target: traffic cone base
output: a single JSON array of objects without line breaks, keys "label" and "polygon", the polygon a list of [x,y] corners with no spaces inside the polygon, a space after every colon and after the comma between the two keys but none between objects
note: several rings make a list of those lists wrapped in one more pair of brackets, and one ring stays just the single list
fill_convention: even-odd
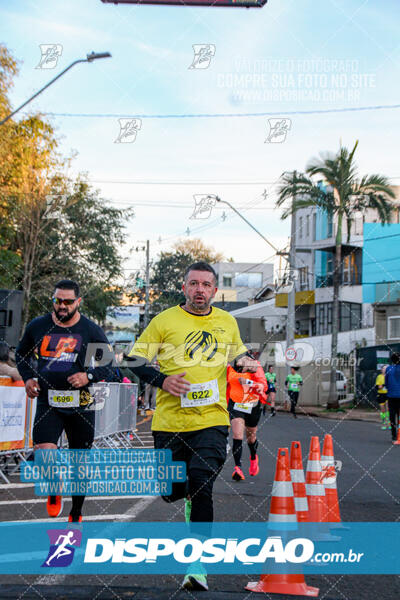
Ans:
[{"label": "traffic cone base", "polygon": [[253,592],[266,593],[271,593],[293,595],[299,595],[311,597],[317,597],[319,593],[319,589],[306,584],[303,575],[273,574],[275,575],[262,575],[258,582],[249,582],[245,588],[245,589]]}]

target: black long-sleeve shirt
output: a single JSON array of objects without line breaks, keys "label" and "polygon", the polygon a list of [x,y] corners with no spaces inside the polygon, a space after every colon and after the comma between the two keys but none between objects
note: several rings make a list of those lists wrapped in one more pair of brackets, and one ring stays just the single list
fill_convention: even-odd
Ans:
[{"label": "black long-sleeve shirt", "polygon": [[[28,324],[16,350],[16,361],[19,372],[25,382],[32,378],[38,378],[40,389],[38,400],[47,402],[49,389],[62,390],[76,389],[66,381],[68,377],[77,372],[91,373],[93,377],[88,385],[78,389],[86,390],[91,383],[109,379],[113,374],[111,362],[103,366],[97,366],[87,365],[88,344],[99,344],[100,355],[104,344],[110,345],[102,329],[92,321],[83,315],[75,325],[68,327],[62,327],[55,324],[50,313],[41,317],[35,318]],[[90,354],[95,355],[92,346]]]}]

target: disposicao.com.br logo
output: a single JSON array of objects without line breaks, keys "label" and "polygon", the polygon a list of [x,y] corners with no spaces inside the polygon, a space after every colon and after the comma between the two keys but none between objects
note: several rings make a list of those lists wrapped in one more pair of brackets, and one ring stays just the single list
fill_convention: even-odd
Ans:
[{"label": "disposicao.com.br logo", "polygon": [[71,565],[74,557],[75,549],[81,545],[82,533],[80,530],[72,529],[53,529],[47,531],[50,541],[50,547],[45,562],[40,566],[45,567],[59,568],[57,567],[67,567]]},{"label": "disposicao.com.br logo", "polygon": [[219,563],[226,564],[238,561],[246,565],[265,563],[269,558],[277,563],[304,563],[311,559],[314,553],[314,545],[312,541],[306,538],[293,538],[285,544],[281,536],[271,536],[265,539],[259,538],[236,539],[224,538],[209,538],[205,540],[194,538],[184,538],[177,541],[170,538],[121,538],[113,540],[106,538],[91,538],[87,540],[84,558],[84,563],[106,563],[110,561],[114,563],[155,563],[160,559],[169,557],[178,563],[187,564],[199,561],[208,564],[214,564]]}]

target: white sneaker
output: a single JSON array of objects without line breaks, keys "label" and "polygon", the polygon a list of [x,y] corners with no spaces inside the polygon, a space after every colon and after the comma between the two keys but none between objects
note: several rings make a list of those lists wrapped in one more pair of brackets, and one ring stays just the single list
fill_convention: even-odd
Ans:
[{"label": "white sneaker", "polygon": [[206,574],[189,574],[188,572],[185,576],[181,587],[188,590],[208,591],[207,578]]}]

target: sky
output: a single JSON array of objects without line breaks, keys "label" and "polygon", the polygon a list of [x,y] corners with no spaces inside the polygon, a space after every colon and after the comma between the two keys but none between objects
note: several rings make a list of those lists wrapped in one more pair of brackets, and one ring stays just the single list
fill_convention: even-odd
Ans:
[{"label": "sky", "polygon": [[[235,206],[276,248],[283,249],[289,240],[290,222],[280,220],[280,210],[275,208],[277,183],[284,170],[303,170],[310,159],[326,151],[336,152],[341,142],[349,147],[358,139],[357,161],[360,173],[379,173],[391,178],[392,184],[400,184],[400,168],[398,164],[399,110],[391,109],[323,113],[308,113],[330,109],[391,105],[399,103],[400,80],[399,1],[385,0],[384,7],[366,0],[271,0],[261,9],[151,6],[102,4],[101,0],[71,0],[62,3],[49,0],[26,1],[1,5],[2,40],[20,62],[20,73],[11,94],[12,107],[17,107],[70,63],[92,51],[112,53],[112,58],[77,65],[30,104],[29,110],[45,113],[56,128],[63,154],[77,153],[69,174],[85,172],[95,188],[115,207],[134,207],[135,215],[126,225],[128,239],[124,252],[126,276],[144,265],[144,253],[130,250],[148,238],[152,260],[181,238],[198,237],[236,262],[276,262],[274,250],[227,206],[215,206],[212,199],[209,211],[195,212],[195,201],[204,207],[204,196],[217,196]],[[55,45],[57,58],[43,67],[41,45]],[[226,115],[217,117],[191,117],[186,115]],[[282,126],[278,136],[276,122]]]}]

